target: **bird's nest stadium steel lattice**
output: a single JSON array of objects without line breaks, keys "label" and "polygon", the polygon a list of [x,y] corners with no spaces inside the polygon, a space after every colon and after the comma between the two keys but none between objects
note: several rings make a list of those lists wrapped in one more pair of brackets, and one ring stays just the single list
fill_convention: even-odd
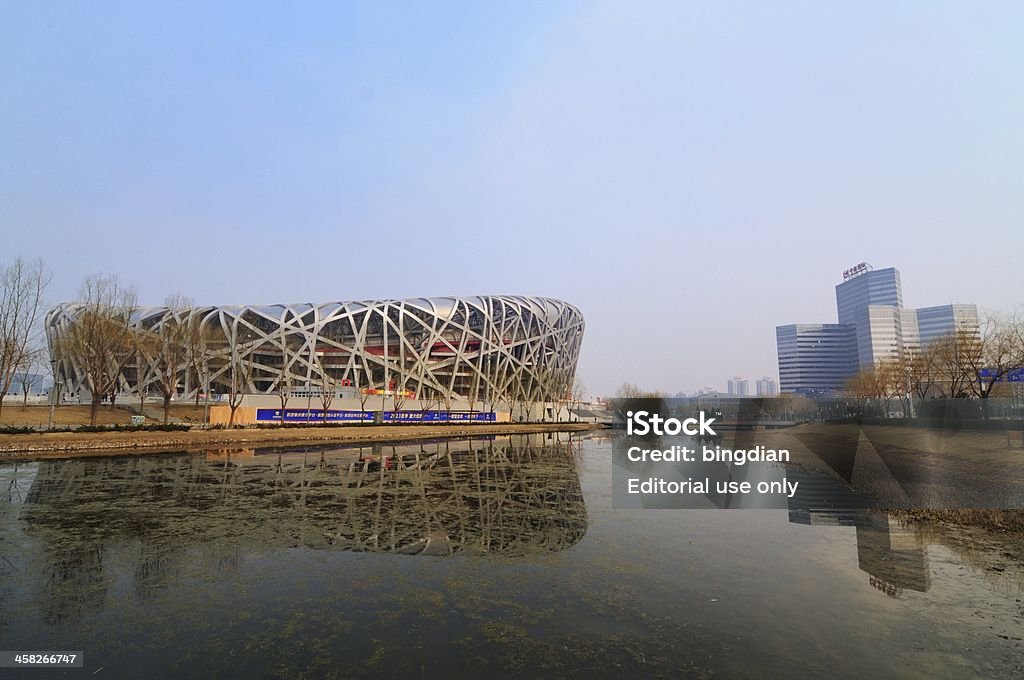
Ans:
[{"label": "bird's nest stadium steel lattice", "polygon": [[[179,397],[192,398],[208,384],[211,393],[227,393],[231,388],[232,372],[245,363],[244,393],[273,394],[283,382],[293,386],[349,385],[359,390],[406,391],[420,399],[464,398],[482,403],[533,403],[565,399],[572,386],[585,324],[581,312],[568,303],[552,298],[512,296],[482,296],[255,306],[198,307],[176,312],[166,307],[137,309],[130,317],[133,327],[159,333],[166,324],[191,322],[203,329],[207,348],[203,374],[182,364]],[[68,302],[51,310],[47,318],[47,337],[66,390],[73,391],[83,385],[84,373],[69,356],[62,356],[59,339],[84,307]],[[124,372],[122,389],[138,393],[150,386],[137,384],[136,375],[147,374],[130,365]]]}]

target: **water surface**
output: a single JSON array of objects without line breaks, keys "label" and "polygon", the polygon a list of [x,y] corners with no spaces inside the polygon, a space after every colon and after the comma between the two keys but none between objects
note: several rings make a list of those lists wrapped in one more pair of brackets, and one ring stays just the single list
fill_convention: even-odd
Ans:
[{"label": "water surface", "polygon": [[[86,670],[33,671],[33,676],[120,677],[496,677],[580,676],[587,677],[1012,677],[1024,672],[1024,580],[1016,553],[985,537],[907,527],[880,511],[824,512],[796,503],[787,510],[613,510],[611,444],[607,437],[563,434],[347,448],[203,452],[0,464],[0,649],[82,649]],[[822,476],[807,483],[835,484]]]}]

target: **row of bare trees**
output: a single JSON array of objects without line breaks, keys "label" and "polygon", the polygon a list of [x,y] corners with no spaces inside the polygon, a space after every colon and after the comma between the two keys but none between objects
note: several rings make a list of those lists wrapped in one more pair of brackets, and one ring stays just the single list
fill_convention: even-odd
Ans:
[{"label": "row of bare trees", "polygon": [[863,369],[850,378],[847,383],[848,392],[860,402],[863,407],[875,406],[887,416],[891,413],[893,401],[900,403],[903,414],[909,414],[911,394],[916,390],[910,376],[909,367],[911,360],[900,358],[882,360],[874,366]]},{"label": "row of bare trees", "polygon": [[[168,422],[170,405],[186,372],[194,374],[196,386],[204,383],[209,355],[209,334],[202,325],[200,316],[192,314],[193,302],[179,294],[174,294],[165,301],[168,312],[154,321],[160,325],[142,324],[134,328],[131,336],[138,394],[140,401],[140,413],[145,399],[147,386],[154,386],[162,401],[164,422]],[[200,391],[196,389],[196,405],[198,405]],[[233,376],[239,371],[232,371]]]},{"label": "row of bare trees", "polygon": [[86,278],[81,287],[79,301],[80,307],[76,314],[74,323],[65,328],[55,340],[58,344],[57,353],[79,368],[82,385],[91,393],[90,424],[95,425],[102,400],[109,395],[113,399],[121,385],[123,373],[136,356],[137,341],[132,322],[132,317],[137,308],[137,295],[134,287],[123,285],[116,276],[94,275]]},{"label": "row of bare trees", "polygon": [[920,348],[906,351],[900,356],[884,360],[862,370],[848,381],[848,389],[851,395],[865,402],[873,402],[888,416],[894,403],[900,404],[902,413],[909,415],[912,397],[920,401],[929,398],[975,398],[986,400],[1006,387],[1011,376],[1024,369],[1024,318],[1018,313],[1013,315],[989,315],[977,329],[965,328],[932,341]]},{"label": "row of bare trees", "polygon": [[17,379],[26,401],[31,388],[39,379],[48,364],[43,340],[42,323],[45,306],[45,294],[53,276],[41,260],[29,262],[19,257],[12,263],[0,269],[0,409],[2,409],[3,399],[9,392]]},{"label": "row of bare trees", "polygon": [[[117,276],[98,274],[87,277],[82,285],[73,323],[65,325],[54,340],[56,353],[79,370],[78,380],[90,393],[90,423],[95,425],[101,404],[105,398],[114,399],[132,373],[142,412],[149,388],[154,388],[163,401],[163,422],[168,423],[170,405],[186,372],[195,377],[195,384],[210,387],[202,381],[207,379],[210,350],[209,334],[201,324],[201,318],[192,313],[192,301],[176,293],[166,300],[168,313],[157,316],[150,322],[137,323],[135,316],[139,309],[135,287],[120,282]],[[199,392],[197,388],[195,401],[198,406]]]},{"label": "row of bare trees", "polygon": [[[85,279],[81,291],[82,310],[69,330],[60,337],[61,350],[81,368],[83,382],[93,395],[91,421],[94,425],[102,398],[116,391],[126,367],[150,346],[132,326],[131,317],[137,307],[134,289],[120,284],[116,277],[97,275]],[[0,270],[0,407],[17,379],[26,400],[29,390],[52,368],[43,327],[47,291],[53,276],[42,260],[28,261],[20,257]]]}]

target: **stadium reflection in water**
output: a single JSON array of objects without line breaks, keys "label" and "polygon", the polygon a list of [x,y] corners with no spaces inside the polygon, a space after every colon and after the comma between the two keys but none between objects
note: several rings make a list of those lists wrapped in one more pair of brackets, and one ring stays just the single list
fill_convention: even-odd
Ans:
[{"label": "stadium reflection in water", "polygon": [[[80,587],[91,580],[102,581],[104,545],[110,542],[139,541],[139,560],[134,567],[135,589],[140,594],[159,584],[175,553],[196,545],[228,548],[219,558],[219,567],[236,560],[239,550],[296,547],[437,556],[461,553],[518,556],[562,550],[579,542],[587,530],[587,514],[576,466],[575,443],[566,435],[533,435],[510,438],[459,440],[339,448],[221,449],[202,453],[36,462],[21,520],[52,554],[44,590],[52,594],[66,590],[74,605],[51,601],[47,620],[61,620],[90,602],[77,600],[77,593],[96,591]],[[858,564],[872,586],[893,597],[906,589],[923,592],[929,589],[927,541],[920,531],[881,511],[864,508],[844,487],[819,474],[790,471],[801,483],[801,492],[789,501],[789,521],[795,524],[856,528]],[[25,480],[13,479],[8,493],[16,493]]]},{"label": "stadium reflection in water", "polygon": [[[139,540],[141,553],[224,543],[236,548],[249,544],[258,549],[297,546],[436,556],[463,552],[514,556],[565,549],[579,541],[587,530],[587,516],[575,460],[575,445],[567,435],[530,435],[526,436],[325,449],[210,450],[202,455],[175,454],[50,461],[40,461],[37,465],[21,516],[32,538],[52,538],[57,580],[71,578],[76,565],[86,571],[101,561],[105,541]],[[143,558],[135,572],[143,581],[161,571],[160,560]]]}]

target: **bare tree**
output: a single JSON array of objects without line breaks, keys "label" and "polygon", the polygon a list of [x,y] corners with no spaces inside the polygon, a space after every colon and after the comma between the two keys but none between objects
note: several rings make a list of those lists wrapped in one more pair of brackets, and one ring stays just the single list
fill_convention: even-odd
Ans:
[{"label": "bare tree", "polygon": [[876,414],[887,418],[892,415],[892,402],[897,399],[905,416],[909,411],[909,397],[911,386],[904,359],[896,357],[881,360],[859,371],[847,381],[847,391],[861,403],[862,410],[866,411],[870,410]]},{"label": "bare tree", "polygon": [[646,390],[632,383],[624,383],[617,388],[613,397],[607,403],[617,421],[624,422],[628,411],[634,407],[635,400],[647,400],[644,406],[659,413],[664,404],[664,393],[654,390]]},{"label": "bare tree", "polygon": [[370,396],[369,387],[361,384],[364,382],[361,378],[364,374],[363,370],[358,368],[353,371],[353,381],[360,404],[361,414],[361,422],[365,419],[366,405]]},{"label": "bare tree", "polygon": [[510,420],[518,407],[519,413],[518,422],[525,422],[528,418],[528,410],[529,404],[524,391],[521,385],[508,384],[506,387],[503,400],[509,407]]},{"label": "bare tree", "polygon": [[441,391],[440,398],[445,410],[448,421],[451,419],[451,412],[455,402],[456,396],[451,389],[445,389]]},{"label": "bare tree", "polygon": [[867,412],[880,396],[879,383],[874,366],[869,366],[857,372],[846,381],[846,391],[858,401],[862,412]]},{"label": "bare tree", "polygon": [[[493,388],[492,382],[494,375],[488,370],[484,387],[484,391],[483,402],[489,414],[494,414],[501,399],[501,394],[499,390]],[[491,362],[489,360],[486,364],[489,370]]]},{"label": "bare tree", "polygon": [[935,352],[935,363],[940,383],[945,389],[946,395],[951,398],[967,397],[977,379],[982,361],[982,346],[978,332],[973,329],[963,328],[941,338],[936,339],[929,344],[928,351]]},{"label": "bare tree", "polygon": [[279,417],[279,424],[284,426],[286,418],[286,410],[289,399],[293,391],[294,380],[288,360],[291,355],[290,349],[288,345],[288,335],[282,334],[280,338],[280,350],[282,361],[278,374],[273,383],[273,388],[278,398],[280,406]]},{"label": "bare tree", "polygon": [[479,375],[475,370],[473,376],[469,384],[466,397],[467,401],[467,406],[471,419],[478,401],[479,383]]},{"label": "bare tree", "polygon": [[967,357],[975,363],[970,368],[973,378],[971,386],[973,393],[982,399],[988,399],[995,387],[1012,373],[1024,369],[1024,320],[1017,314],[1010,316],[992,314],[987,317],[979,330],[977,351]]},{"label": "bare tree", "polygon": [[327,370],[322,357],[318,356],[317,363],[320,374],[319,382],[320,388],[320,401],[322,406],[321,419],[323,423],[327,423],[328,411],[336,395],[336,380],[331,376]]},{"label": "bare tree", "polygon": [[25,355],[38,341],[41,336],[40,324],[43,314],[44,296],[52,277],[41,259],[30,263],[18,257],[13,263],[0,271],[0,409],[2,409],[3,397],[9,392],[15,374],[25,361]]},{"label": "bare tree", "polygon": [[566,407],[570,398],[570,391],[565,379],[564,373],[553,368],[538,368],[537,373],[537,382],[543,385],[551,385],[555,386],[549,391],[544,391],[540,400],[542,409],[541,416],[542,422],[548,418],[546,414],[550,412],[553,421],[560,422],[562,410]]},{"label": "bare tree", "polygon": [[190,352],[193,330],[191,322],[192,301],[178,293],[167,298],[165,304],[168,311],[163,317],[157,333],[155,345],[155,384],[162,397],[163,407],[163,421],[166,425],[169,421],[170,402],[177,393],[180,378],[187,369],[190,361]]},{"label": "bare tree", "polygon": [[647,396],[645,392],[635,384],[626,382],[620,385],[616,390],[614,397],[617,399],[623,399],[638,398]]},{"label": "bare tree", "polygon": [[291,373],[286,367],[282,367],[281,371],[275,380],[274,385],[274,390],[278,397],[280,404],[279,420],[282,425],[285,423],[285,413],[287,404],[292,391],[292,383],[293,381]]},{"label": "bare tree", "polygon": [[659,390],[651,390],[643,389],[632,383],[624,383],[617,388],[613,398],[622,399],[647,398],[653,399],[660,398],[665,398],[665,393]]},{"label": "bare tree", "polygon": [[47,349],[39,344],[28,348],[23,356],[18,375],[19,384],[23,399],[23,407],[27,405],[29,395],[32,389],[37,387],[41,384],[46,372],[49,368],[47,360]]},{"label": "bare tree", "polygon": [[419,401],[421,413],[425,414],[432,410],[440,404],[440,400],[437,391],[433,388],[421,387],[421,391],[416,395]]},{"label": "bare tree", "polygon": [[202,315],[194,309],[191,310],[185,323],[186,327],[186,362],[189,370],[195,377],[195,407],[199,406],[201,394],[209,394],[210,387],[208,383],[209,374],[210,342],[212,338],[212,332],[204,322]]},{"label": "bare tree", "polygon": [[132,315],[136,308],[136,293],[134,288],[121,284],[116,276],[97,274],[86,278],[81,289],[81,301],[71,322],[59,334],[56,340],[61,353],[80,369],[84,385],[91,393],[90,424],[95,425],[101,402],[105,395],[115,392],[125,367],[130,363],[136,352],[132,339]]},{"label": "bare tree", "polygon": [[926,399],[934,390],[939,389],[940,375],[938,369],[938,353],[930,347],[924,347],[919,350],[911,350],[903,357],[903,365],[909,385],[910,390],[920,401]]},{"label": "bare tree", "polygon": [[237,411],[249,389],[253,372],[253,362],[249,357],[249,353],[241,351],[233,342],[229,361],[227,368],[228,378],[228,404],[230,412],[228,427],[233,429]]},{"label": "bare tree", "polygon": [[903,417],[907,418],[911,416],[912,394],[914,387],[911,375],[907,369],[907,360],[903,356],[887,360],[887,389],[891,397],[898,400]]},{"label": "bare tree", "polygon": [[156,376],[158,369],[159,338],[158,333],[148,328],[134,327],[131,330],[131,340],[134,351],[136,393],[139,399],[139,414],[144,416],[145,399],[148,394],[149,386]]},{"label": "bare tree", "polygon": [[400,411],[405,404],[408,396],[406,388],[406,381],[403,373],[399,372],[395,381],[394,380],[393,397],[393,411],[396,413]]},{"label": "bare tree", "polygon": [[907,393],[905,375],[899,358],[888,358],[877,363],[874,373],[877,392],[884,408],[884,414],[886,418],[890,417],[892,401],[897,398],[902,404],[903,398]]},{"label": "bare tree", "polygon": [[[571,407],[577,411],[577,415],[576,419],[578,422],[579,418],[578,412],[583,401],[583,397],[586,392],[586,387],[580,376],[575,376],[571,392]],[[570,422],[572,419],[570,413]]]}]

